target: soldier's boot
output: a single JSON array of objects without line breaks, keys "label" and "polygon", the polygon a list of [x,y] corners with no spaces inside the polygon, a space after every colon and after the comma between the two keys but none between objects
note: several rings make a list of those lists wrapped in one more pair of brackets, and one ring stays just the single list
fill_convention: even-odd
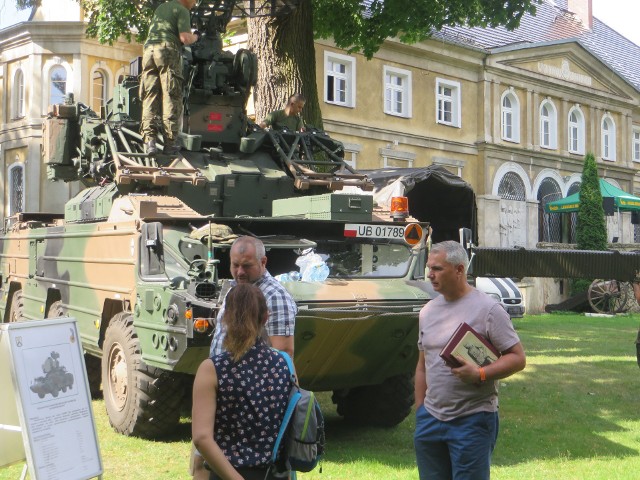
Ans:
[{"label": "soldier's boot", "polygon": [[174,140],[170,140],[166,139],[164,144],[163,153],[167,155],[177,155],[180,150],[180,146],[176,144]]},{"label": "soldier's boot", "polygon": [[155,139],[151,138],[144,144],[145,153],[153,155],[155,155],[158,151]]}]

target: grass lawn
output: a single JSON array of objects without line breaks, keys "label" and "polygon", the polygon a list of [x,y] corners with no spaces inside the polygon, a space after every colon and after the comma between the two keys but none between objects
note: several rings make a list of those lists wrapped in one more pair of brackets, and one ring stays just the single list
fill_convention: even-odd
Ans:
[{"label": "grass lawn", "polygon": [[[636,362],[634,342],[640,321],[640,314],[608,318],[577,315],[540,315],[514,320],[527,354],[528,364],[524,371],[502,382],[500,388],[501,426],[499,440],[493,457],[492,478],[499,480],[529,479],[622,480],[640,478],[640,370]],[[328,394],[321,394],[327,424],[327,453],[322,465],[323,473],[299,474],[298,478],[306,480],[363,479],[417,479],[412,443],[413,414],[394,429],[354,428],[344,424],[336,414]],[[171,439],[153,442],[116,435],[110,429],[102,401],[93,401],[106,479],[126,479],[149,478],[156,480],[188,478],[187,470],[190,447],[190,422],[186,417]],[[22,465],[14,465],[0,470],[0,479],[18,479]]]}]

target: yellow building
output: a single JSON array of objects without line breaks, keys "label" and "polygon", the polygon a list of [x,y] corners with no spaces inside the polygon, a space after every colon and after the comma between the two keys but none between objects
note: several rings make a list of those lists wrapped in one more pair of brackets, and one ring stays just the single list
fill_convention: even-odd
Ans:
[{"label": "yellow building", "polygon": [[[543,1],[535,16],[525,15],[519,28],[511,33],[502,28],[445,28],[427,41],[408,46],[390,38],[370,62],[360,55],[348,55],[329,41],[316,42],[317,73],[325,129],[345,143],[353,164],[360,169],[443,165],[470,183],[478,196],[479,240],[482,245],[535,247],[538,242],[574,241],[576,220],[563,222],[560,214],[544,214],[544,204],[578,191],[585,153],[592,152],[596,156],[601,177],[633,195],[640,187],[634,179],[640,165],[640,48],[591,16],[590,0]],[[631,243],[636,229],[628,212],[608,217],[609,238]]]},{"label": "yellow building", "polygon": [[61,102],[66,94],[73,93],[76,100],[88,105],[98,112],[121,77],[128,74],[130,61],[141,53],[140,45],[122,42],[112,47],[87,38],[79,4],[73,0],[42,0],[38,7],[26,13],[30,15],[25,21],[0,29],[0,178],[4,187],[0,196],[0,216],[4,218],[21,211],[44,212],[62,212],[66,201],[81,189],[78,183],[48,182],[41,157],[42,125],[50,104]]}]

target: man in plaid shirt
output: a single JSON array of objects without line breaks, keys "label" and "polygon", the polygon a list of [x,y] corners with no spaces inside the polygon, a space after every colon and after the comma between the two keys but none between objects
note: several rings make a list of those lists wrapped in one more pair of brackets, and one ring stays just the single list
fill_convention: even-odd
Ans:
[{"label": "man in plaid shirt", "polygon": [[[287,352],[293,359],[294,351],[294,338],[295,316],[297,312],[297,307],[294,300],[285,288],[273,277],[269,273],[266,268],[267,259],[264,245],[257,237],[243,236],[235,240],[230,251],[231,273],[233,278],[232,285],[239,283],[252,283],[261,289],[266,299],[269,315],[265,328],[268,339],[272,347]],[[214,336],[212,341],[210,355],[216,355],[223,352],[223,341],[226,334],[226,328],[222,320],[224,309],[224,301],[218,314]]]},{"label": "man in plaid shirt", "polygon": [[[282,351],[286,351],[293,359],[294,351],[294,338],[295,316],[297,312],[297,307],[294,300],[288,292],[266,269],[267,259],[264,244],[257,238],[249,236],[243,236],[236,239],[232,245],[230,252],[231,286],[241,283],[254,283],[264,294],[269,312],[269,316],[265,327],[267,336],[271,346]],[[222,321],[225,305],[224,300],[217,317],[216,326],[210,350],[210,357],[223,352],[223,342],[226,335],[226,327]],[[192,451],[190,470],[195,480],[208,479],[210,472],[205,469],[203,458],[195,448]]]}]

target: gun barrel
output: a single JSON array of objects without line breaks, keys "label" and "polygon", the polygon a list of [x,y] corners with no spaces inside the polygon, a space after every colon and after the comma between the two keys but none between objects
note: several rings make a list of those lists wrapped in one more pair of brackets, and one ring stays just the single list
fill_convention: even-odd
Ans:
[{"label": "gun barrel", "polygon": [[474,276],[507,277],[590,278],[615,279],[623,281],[634,281],[639,277],[640,267],[640,253],[632,252],[607,251],[563,250],[527,249],[523,248],[485,248],[475,247],[469,273]]}]

